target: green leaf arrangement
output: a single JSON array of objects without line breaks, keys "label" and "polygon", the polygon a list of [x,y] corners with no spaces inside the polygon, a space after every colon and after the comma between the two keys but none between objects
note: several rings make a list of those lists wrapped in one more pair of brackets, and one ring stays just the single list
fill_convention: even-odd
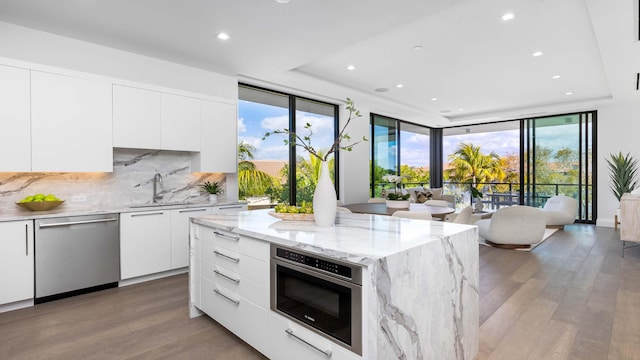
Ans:
[{"label": "green leaf arrangement", "polygon": [[630,192],[636,187],[637,183],[636,177],[637,173],[637,160],[632,157],[628,152],[625,156],[620,152],[617,154],[610,154],[610,159],[606,159],[610,172],[611,185],[610,187],[615,196],[619,201],[624,193]]},{"label": "green leaf arrangement", "polygon": [[207,181],[199,185],[199,186],[204,192],[215,195],[216,194],[222,194],[224,191],[220,183],[216,181]]}]

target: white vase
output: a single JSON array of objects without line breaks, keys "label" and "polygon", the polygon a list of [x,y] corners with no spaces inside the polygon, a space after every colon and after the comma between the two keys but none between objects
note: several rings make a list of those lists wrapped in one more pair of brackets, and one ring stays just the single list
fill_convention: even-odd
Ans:
[{"label": "white vase", "polygon": [[209,197],[209,202],[212,204],[216,204],[218,202],[218,198],[217,194],[210,194]]},{"label": "white vase", "polygon": [[386,200],[386,204],[387,208],[397,208],[404,209],[409,208],[410,204],[410,200]]},{"label": "white vase", "polygon": [[331,180],[327,162],[325,161],[321,161],[319,178],[314,192],[313,201],[313,205],[315,224],[321,227],[332,227],[335,223],[337,201],[337,197],[334,186]]}]

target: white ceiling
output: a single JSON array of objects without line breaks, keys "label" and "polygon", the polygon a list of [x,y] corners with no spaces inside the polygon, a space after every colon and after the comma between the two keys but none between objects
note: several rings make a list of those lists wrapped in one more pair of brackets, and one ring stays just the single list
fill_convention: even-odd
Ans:
[{"label": "white ceiling", "polygon": [[[403,119],[426,124],[445,126],[588,109],[618,101],[640,101],[635,86],[635,73],[640,71],[640,45],[638,41],[638,9],[636,0],[348,0],[292,0],[284,5],[271,0],[0,0],[0,20],[57,34],[238,77],[243,81],[282,86],[338,99],[348,96],[365,101],[370,110]],[[231,37],[226,43],[215,38],[220,30],[229,33]],[[506,12],[515,12],[516,19],[506,22],[499,18]],[[533,51],[543,51],[543,56],[533,57]],[[375,88],[389,88],[387,92],[375,92]],[[357,66],[352,72],[345,68],[350,64]]]}]

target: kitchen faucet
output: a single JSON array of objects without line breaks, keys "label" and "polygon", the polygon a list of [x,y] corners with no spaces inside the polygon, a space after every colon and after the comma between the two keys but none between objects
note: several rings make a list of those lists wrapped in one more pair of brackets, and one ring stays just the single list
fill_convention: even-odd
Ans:
[{"label": "kitchen faucet", "polygon": [[156,173],[153,179],[153,197],[152,202],[155,204],[158,200],[162,199],[163,196],[158,194],[157,189],[157,187],[160,182],[161,185],[162,181],[162,177],[160,173]]}]

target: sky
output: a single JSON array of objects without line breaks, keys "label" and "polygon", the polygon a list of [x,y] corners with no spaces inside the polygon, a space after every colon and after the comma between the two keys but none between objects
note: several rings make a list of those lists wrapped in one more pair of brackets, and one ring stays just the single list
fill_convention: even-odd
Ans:
[{"label": "sky", "polygon": [[[240,100],[238,124],[239,142],[243,141],[256,147],[255,160],[288,160],[288,147],[283,143],[284,135],[273,135],[262,141],[265,132],[288,128],[288,109],[284,108]],[[453,153],[460,142],[469,142],[480,145],[483,153],[494,152],[502,156],[519,153],[519,129],[496,132],[476,133],[448,136],[443,137],[443,152],[445,156],[444,162],[448,162],[447,155]],[[402,131],[401,135],[402,163],[415,167],[427,166],[429,159],[429,136],[421,134],[411,133]],[[536,141],[556,151],[562,147],[577,148],[578,137],[576,124],[563,126],[545,127],[536,129]],[[297,114],[299,124],[311,123],[313,128],[312,146],[317,149],[328,149],[333,140],[333,122],[331,117],[300,112]],[[384,156],[394,160],[397,148],[393,143],[388,152],[377,154],[376,158],[382,160],[379,164],[384,166]],[[299,135],[307,135],[307,130],[298,130]],[[304,151],[300,155],[308,157]]]},{"label": "sky", "polygon": [[[262,141],[266,132],[285,129],[289,128],[288,109],[279,107],[240,100],[239,109],[238,128],[239,140],[252,145],[256,148],[255,160],[288,160],[288,147],[284,144],[285,134],[272,135]],[[298,135],[303,136],[309,134],[308,130],[300,127],[308,123],[312,125],[311,145],[316,151],[329,149],[334,139],[334,133],[333,118],[321,115],[317,115],[304,112],[297,112],[297,119]],[[308,158],[308,153],[304,149],[298,148],[298,155]]]}]

